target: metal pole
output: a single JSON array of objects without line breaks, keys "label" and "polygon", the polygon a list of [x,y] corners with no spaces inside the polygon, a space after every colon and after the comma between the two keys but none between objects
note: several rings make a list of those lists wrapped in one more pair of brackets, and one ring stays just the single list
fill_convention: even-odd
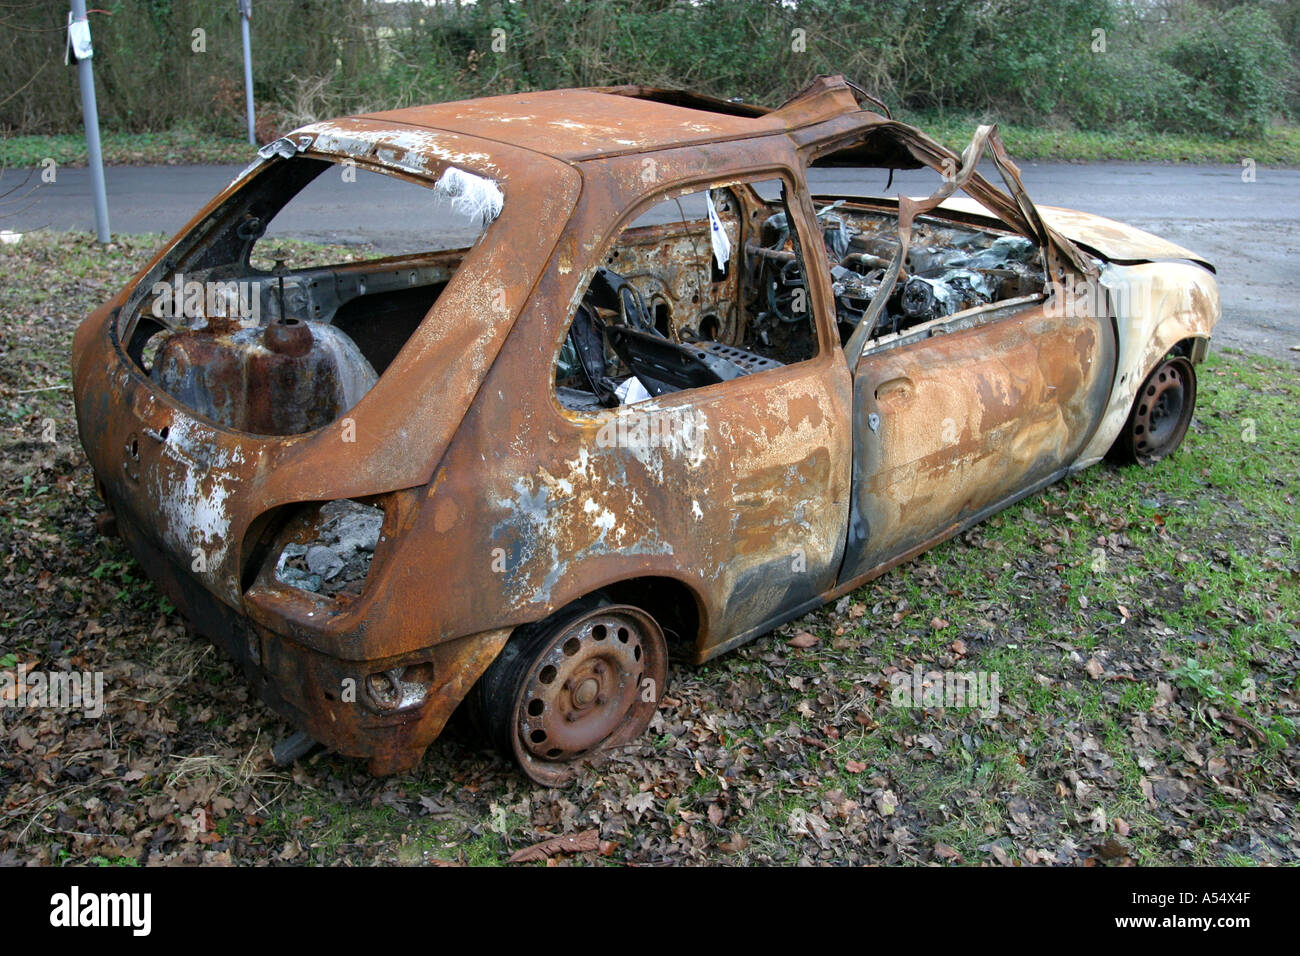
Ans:
[{"label": "metal pole", "polygon": [[[83,110],[83,118],[87,141],[96,220],[97,240],[106,245],[110,240],[110,232],[97,109],[97,105],[92,63],[90,57],[78,60],[78,71]],[[87,20],[85,0],[71,0],[71,8],[74,20],[81,21]]]},{"label": "metal pole", "polygon": [[239,0],[239,9],[241,25],[248,134],[250,144],[257,146],[255,124],[250,36],[251,0]]}]

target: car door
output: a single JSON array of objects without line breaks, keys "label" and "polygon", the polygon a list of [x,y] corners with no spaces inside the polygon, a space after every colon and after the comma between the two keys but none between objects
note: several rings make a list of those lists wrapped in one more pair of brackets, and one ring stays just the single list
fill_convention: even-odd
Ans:
[{"label": "car door", "polygon": [[[773,212],[749,190],[784,189],[793,201],[786,236],[804,251],[818,241],[795,181],[793,152],[779,154],[783,141],[774,137],[693,150],[609,158],[583,170],[589,184],[556,253],[561,266],[544,275],[537,300],[568,304],[566,313],[517,329],[510,354],[536,369],[538,354],[550,356],[548,399],[536,414],[549,423],[546,442],[503,442],[488,436],[512,432],[503,421],[466,436],[474,457],[485,447],[502,462],[480,494],[508,572],[504,600],[513,607],[555,606],[610,582],[656,577],[685,580],[697,595],[704,632],[695,648],[696,659],[711,658],[818,600],[836,582],[849,506],[852,437],[850,376],[824,304],[830,297],[827,277],[815,273],[799,297],[810,303],[799,323],[779,326],[782,334],[798,326],[811,334],[804,350],[782,354],[778,338],[759,343],[750,337],[768,303],[766,280],[753,284],[764,256],[753,248]],[[688,351],[743,364],[746,373],[696,378],[699,362],[673,367]],[[719,256],[709,237],[716,217],[731,253]],[[609,348],[586,346],[597,315]],[[661,207],[670,213],[664,221],[640,217]],[[597,388],[608,378],[615,387],[602,396]]]},{"label": "car door", "polygon": [[961,330],[936,328],[931,333],[889,349],[864,353],[854,375],[854,460],[851,516],[841,581],[849,581],[904,559],[1060,476],[1091,436],[1110,391],[1115,357],[1114,337],[1109,321],[1101,317],[1056,315],[1040,301],[1014,307]]},{"label": "car door", "polygon": [[[880,342],[851,343],[860,349],[846,349],[854,380],[853,413],[854,452],[850,520],[839,586],[881,572],[1060,476],[1090,438],[1106,407],[1114,376],[1116,348],[1113,322],[1098,310],[1063,307],[1063,296],[1049,295],[1046,283],[1038,293],[965,310]],[[993,131],[981,129],[964,159],[965,176],[946,170],[945,183],[929,201],[899,200],[909,232],[913,215],[939,212],[940,201],[969,179],[990,135],[1018,212],[1015,229],[1036,243],[1044,255],[1044,273],[1072,291],[1082,278],[1075,249],[1059,249],[1056,237],[1045,230]]]}]

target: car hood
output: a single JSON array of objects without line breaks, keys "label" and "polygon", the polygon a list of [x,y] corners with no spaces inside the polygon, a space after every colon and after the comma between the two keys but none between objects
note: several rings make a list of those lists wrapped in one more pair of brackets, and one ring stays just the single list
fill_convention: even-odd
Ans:
[{"label": "car hood", "polygon": [[[1105,217],[1070,209],[1035,204],[1045,223],[1051,228],[1084,249],[1109,261],[1121,264],[1170,260],[1180,260],[1194,262],[1214,272],[1214,266],[1205,258],[1181,246],[1145,231]],[[990,217],[989,212],[975,200],[965,197],[953,197],[943,202],[942,207],[971,215]]]}]

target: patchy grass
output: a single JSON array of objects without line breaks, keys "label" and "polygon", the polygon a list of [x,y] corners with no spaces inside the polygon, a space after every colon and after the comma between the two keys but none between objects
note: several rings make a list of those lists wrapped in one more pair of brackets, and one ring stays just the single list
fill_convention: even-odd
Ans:
[{"label": "patchy grass", "polygon": [[[358,762],[320,753],[287,770],[272,766],[268,745],[291,730],[251,696],[231,664],[188,630],[118,541],[96,537],[91,524],[98,507],[73,420],[67,361],[74,325],[143,263],[160,238],[127,236],[104,248],[82,235],[33,235],[0,251],[0,538],[0,668],[85,669],[105,672],[106,717],[0,708],[0,863],[127,865],[139,863],[502,864],[514,851],[555,835],[598,828],[602,849],[558,861],[576,864],[675,863],[1265,864],[1296,863],[1300,621],[1300,511],[1300,384],[1290,368],[1248,355],[1215,353],[1201,369],[1198,413],[1180,453],[1150,470],[1097,466],[1021,503],[837,602],[702,668],[676,667],[652,731],[564,792],[532,786],[455,722],[417,770],[397,778],[372,780]],[[902,706],[891,677],[921,671],[997,674],[997,706]],[[294,262],[348,257],[358,250],[302,245]]]},{"label": "patchy grass", "polygon": [[[1300,126],[1288,125],[1273,128],[1258,138],[1222,139],[1205,135],[1158,133],[1136,129],[1108,131],[1090,131],[1044,126],[1033,127],[999,123],[999,131],[1010,155],[1015,159],[1071,162],[1126,161],[1239,165],[1244,158],[1251,158],[1261,167],[1300,167]],[[958,152],[966,146],[977,125],[991,120],[975,117],[931,114],[902,117]]]},{"label": "patchy grass", "polygon": [[[105,164],[114,165],[248,164],[255,158],[256,148],[244,138],[221,137],[185,129],[150,133],[101,132],[101,146]],[[50,158],[60,166],[85,166],[89,159],[84,133],[73,134],[8,136],[0,140],[0,167],[13,170],[38,169]]]}]

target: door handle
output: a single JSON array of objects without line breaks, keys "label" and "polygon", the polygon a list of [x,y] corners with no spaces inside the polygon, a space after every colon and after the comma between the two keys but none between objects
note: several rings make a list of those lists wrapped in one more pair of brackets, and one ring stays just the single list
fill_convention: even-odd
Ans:
[{"label": "door handle", "polygon": [[897,395],[898,399],[908,399],[915,392],[912,380],[904,375],[886,381],[877,386],[875,392],[876,400],[880,401],[888,397]]}]

